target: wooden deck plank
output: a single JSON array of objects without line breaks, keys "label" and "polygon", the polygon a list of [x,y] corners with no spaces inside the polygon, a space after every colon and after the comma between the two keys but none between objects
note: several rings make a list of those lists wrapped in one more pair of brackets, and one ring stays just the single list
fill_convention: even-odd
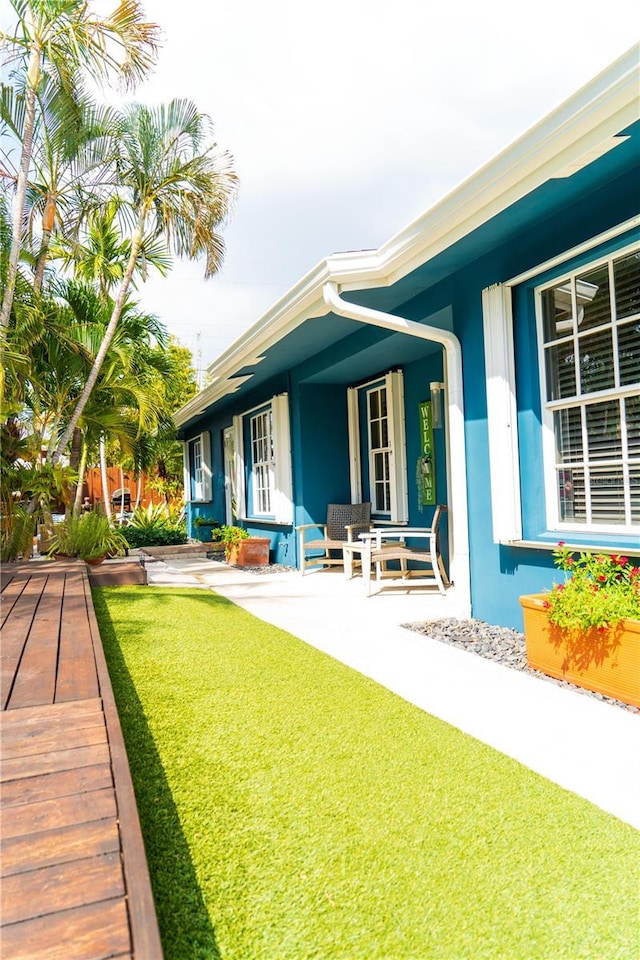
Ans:
[{"label": "wooden deck plank", "polygon": [[21,836],[0,839],[0,852],[1,876],[7,876],[55,864],[59,864],[87,857],[96,856],[120,850],[120,838],[116,818],[111,818],[79,824],[42,832],[36,835]]},{"label": "wooden deck plank", "polygon": [[123,896],[125,891],[119,851],[62,864],[56,864],[5,878],[0,888],[0,912],[6,925]]},{"label": "wooden deck plank", "polygon": [[22,708],[18,711],[5,711],[0,714],[0,727],[6,734],[15,728],[29,728],[39,725],[62,731],[78,725],[86,725],[87,718],[102,714],[102,700],[97,697],[92,699],[74,701],[61,705],[57,704],[39,705]]},{"label": "wooden deck plank", "polygon": [[39,728],[25,733],[22,740],[16,730],[12,730],[2,737],[2,743],[0,747],[0,756],[2,760],[55,751],[63,741],[66,748],[82,747],[107,741],[107,736],[104,724],[95,724],[72,728],[63,733],[59,730],[51,730]]},{"label": "wooden deck plank", "polygon": [[22,804],[53,799],[113,786],[110,762],[104,764],[22,778],[7,782],[3,786],[3,807],[8,808]]},{"label": "wooden deck plank", "polygon": [[67,826],[116,816],[117,810],[113,789],[105,788],[100,790],[53,800],[48,800],[26,804],[6,809],[3,815],[3,836],[7,838],[18,836],[33,835],[39,832]]},{"label": "wooden deck plank", "polygon": [[17,578],[13,577],[3,580],[0,598],[0,626],[2,626],[6,621],[23,591],[28,581],[24,579]]},{"label": "wooden deck plank", "polygon": [[4,760],[0,766],[0,783],[66,770],[71,770],[103,763],[110,763],[110,755],[109,746],[105,736],[103,742],[73,749],[56,751],[52,751],[45,754],[34,754],[27,756],[20,756]]},{"label": "wooden deck plank", "polygon": [[42,580],[45,584],[24,649],[19,669],[14,682],[7,705],[11,709],[53,702],[54,698],[58,658],[58,648],[63,594],[65,586],[65,577],[52,576]]},{"label": "wooden deck plank", "polygon": [[31,628],[40,598],[45,588],[47,578],[34,578],[26,581],[24,589],[14,605],[10,616],[3,626],[2,631],[2,649],[0,653],[0,707],[5,710],[11,691],[12,687]]},{"label": "wooden deck plank", "polygon": [[61,617],[59,665],[55,693],[55,702],[63,702],[98,697],[99,689],[87,610],[87,596],[84,589],[83,578],[80,574],[69,574],[66,579],[65,591]]},{"label": "wooden deck plank", "polygon": [[[2,931],[2,960],[96,960],[129,956],[131,951],[131,941],[127,921],[127,911],[124,899],[115,899],[5,926]],[[162,955],[146,956],[139,954],[139,960],[155,960]]]}]

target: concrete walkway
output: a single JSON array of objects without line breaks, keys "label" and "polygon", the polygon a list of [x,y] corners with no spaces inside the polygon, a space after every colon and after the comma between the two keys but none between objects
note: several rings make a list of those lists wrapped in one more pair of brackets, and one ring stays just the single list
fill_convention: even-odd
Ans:
[{"label": "concrete walkway", "polygon": [[455,615],[455,591],[443,597],[417,588],[412,594],[390,590],[366,599],[361,578],[346,582],[341,570],[327,570],[302,576],[297,571],[259,576],[206,559],[172,560],[147,564],[149,584],[161,586],[199,586],[213,589],[261,619],[282,628],[374,680],[425,711],[444,720],[640,829],[640,716],[578,692],[501,665],[402,628],[399,624]]}]

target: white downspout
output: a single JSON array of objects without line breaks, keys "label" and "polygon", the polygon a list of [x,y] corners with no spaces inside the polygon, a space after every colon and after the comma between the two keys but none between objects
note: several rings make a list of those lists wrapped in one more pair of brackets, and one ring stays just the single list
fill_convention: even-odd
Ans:
[{"label": "white downspout", "polygon": [[406,319],[346,301],[340,296],[337,283],[328,280],[323,287],[323,295],[326,304],[338,315],[395,332],[405,334],[441,344],[444,348],[445,378],[447,392],[449,437],[448,442],[450,454],[447,467],[451,514],[450,561],[451,580],[454,582],[461,615],[467,617],[471,615],[469,547],[466,470],[466,448],[464,428],[464,409],[461,343],[452,332]]}]

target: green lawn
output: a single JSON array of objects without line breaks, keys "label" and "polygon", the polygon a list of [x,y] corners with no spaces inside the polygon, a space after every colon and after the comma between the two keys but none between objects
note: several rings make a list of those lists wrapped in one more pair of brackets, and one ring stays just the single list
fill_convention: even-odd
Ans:
[{"label": "green lawn", "polygon": [[95,590],[95,602],[131,762],[167,960],[220,957],[226,960],[478,960],[491,957],[507,960],[636,960],[640,954],[640,833],[400,698],[286,633],[260,621],[207,590],[135,587]]}]

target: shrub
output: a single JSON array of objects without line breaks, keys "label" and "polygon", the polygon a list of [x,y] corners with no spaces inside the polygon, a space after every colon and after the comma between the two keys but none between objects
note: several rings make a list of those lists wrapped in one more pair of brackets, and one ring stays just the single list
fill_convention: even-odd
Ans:
[{"label": "shrub", "polygon": [[12,512],[0,517],[0,561],[4,562],[13,561],[29,555],[32,540],[35,530],[35,515],[28,515],[25,510],[16,505],[12,505]]},{"label": "shrub", "polygon": [[62,554],[88,560],[93,560],[106,556],[122,556],[126,553],[127,543],[120,529],[112,527],[108,519],[104,513],[94,510],[86,514],[70,516],[56,526],[52,537],[49,555]]},{"label": "shrub", "polygon": [[129,546],[133,548],[147,546],[160,546],[182,544],[187,543],[187,535],[186,524],[181,511],[172,511],[165,504],[157,505],[150,505],[146,508],[139,508],[132,516],[127,526],[123,528],[123,532]]},{"label": "shrub", "polygon": [[550,593],[545,595],[545,607],[548,611],[550,622],[568,630],[577,629],[585,630],[594,627],[605,628],[614,625],[624,619],[640,619],[640,568],[631,564],[627,557],[583,552],[576,558],[573,552],[561,541],[553,555],[556,565],[567,574],[564,582],[555,583]]}]

